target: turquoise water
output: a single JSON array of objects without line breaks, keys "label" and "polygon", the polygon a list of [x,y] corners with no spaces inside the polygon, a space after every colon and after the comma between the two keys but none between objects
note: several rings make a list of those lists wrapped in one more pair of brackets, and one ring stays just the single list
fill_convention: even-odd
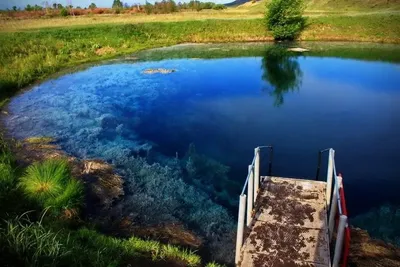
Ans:
[{"label": "turquoise water", "polygon": [[[399,205],[400,148],[400,64],[327,57],[287,55],[279,49],[266,51],[263,57],[256,56],[210,59],[167,59],[155,61],[122,62],[95,66],[47,81],[14,98],[9,105],[9,115],[4,122],[14,137],[51,136],[68,152],[82,158],[101,158],[114,163],[127,182],[129,193],[126,197],[124,210],[128,215],[134,211],[133,219],[144,224],[156,224],[160,222],[181,222],[209,240],[211,248],[215,248],[215,258],[232,257],[217,250],[220,242],[230,242],[234,230],[238,197],[256,146],[272,144],[274,148],[273,175],[315,179],[318,150],[332,146],[336,151],[337,168],[343,175],[350,215],[359,215],[387,203]],[[158,68],[176,70],[171,73],[145,74],[144,70]],[[266,173],[267,158],[263,158],[262,172]]]}]

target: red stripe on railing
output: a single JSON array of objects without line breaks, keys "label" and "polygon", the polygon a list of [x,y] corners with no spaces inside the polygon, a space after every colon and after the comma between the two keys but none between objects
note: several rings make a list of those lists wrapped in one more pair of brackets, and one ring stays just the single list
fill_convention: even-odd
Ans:
[{"label": "red stripe on railing", "polygon": [[[350,233],[350,229],[348,225],[347,224],[345,231],[344,247],[343,250],[342,267],[346,267],[347,265],[350,247],[350,240],[351,238]],[[345,197],[343,182],[342,181],[342,185],[340,188],[339,192],[342,211],[343,215],[346,215],[348,218],[348,215]],[[341,177],[341,174],[338,175]]]}]

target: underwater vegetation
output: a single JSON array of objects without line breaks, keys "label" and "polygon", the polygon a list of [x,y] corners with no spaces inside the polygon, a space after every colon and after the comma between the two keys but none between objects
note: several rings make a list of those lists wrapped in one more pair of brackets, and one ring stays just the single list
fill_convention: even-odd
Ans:
[{"label": "underwater vegetation", "polygon": [[384,241],[395,245],[400,247],[400,207],[390,204],[386,204],[376,208],[372,209],[368,212],[357,216],[351,219],[351,224],[357,227],[367,230],[372,237],[384,240]]}]

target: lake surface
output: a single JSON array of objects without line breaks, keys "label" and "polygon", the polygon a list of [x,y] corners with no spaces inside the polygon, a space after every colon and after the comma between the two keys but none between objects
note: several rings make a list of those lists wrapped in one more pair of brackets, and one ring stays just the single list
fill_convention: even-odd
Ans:
[{"label": "lake surface", "polygon": [[[228,50],[217,58],[209,59],[175,57],[178,50],[160,59],[115,62],[91,67],[47,81],[14,98],[9,105],[9,115],[4,122],[14,137],[53,136],[68,153],[84,158],[101,158],[114,163],[131,185],[132,208],[151,213],[151,207],[164,204],[165,210],[159,210],[152,220],[137,219],[150,224],[159,221],[182,221],[205,235],[210,232],[219,232],[222,236],[235,226],[238,196],[257,145],[274,145],[273,174],[277,176],[315,178],[318,150],[331,147],[336,150],[337,171],[342,173],[350,215],[354,217],[389,203],[395,207],[400,206],[400,63],[358,59],[317,55],[288,54],[283,47],[261,46],[254,55],[246,53],[250,48],[241,50],[242,54]],[[140,192],[149,200],[138,207],[133,195]],[[159,68],[175,71],[167,74],[157,73],[149,74],[144,71]],[[229,221],[217,229],[210,229],[209,221]],[[223,50],[224,46],[210,47],[205,53],[211,54]],[[262,159],[262,174],[266,174],[267,154]],[[369,50],[364,48],[366,58]],[[325,176],[321,170],[321,180]],[[162,53],[155,50],[154,55]]]}]

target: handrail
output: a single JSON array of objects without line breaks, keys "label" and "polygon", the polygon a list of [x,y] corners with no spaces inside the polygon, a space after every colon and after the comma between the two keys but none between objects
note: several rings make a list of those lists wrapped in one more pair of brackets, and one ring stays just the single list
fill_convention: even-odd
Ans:
[{"label": "handrail", "polygon": [[[245,194],[244,193],[249,180],[251,172],[249,171],[248,170],[248,174],[242,190],[241,195]],[[254,156],[252,161],[251,165],[248,166],[252,166],[253,169],[254,167],[254,165],[256,156]]]},{"label": "handrail", "polygon": [[[342,267],[346,266],[349,253],[350,239],[350,230],[348,224],[348,217],[341,174],[337,174],[335,159],[335,152],[332,148],[320,150],[318,164],[320,165],[320,157],[323,152],[329,151],[328,169],[327,178],[327,203],[329,210],[328,224],[329,239],[331,240],[335,226],[335,218],[339,218],[336,228],[337,233],[332,265],[334,267],[338,267],[341,260],[342,262]],[[331,184],[332,175],[334,180],[333,193],[332,190],[332,182]],[[318,165],[317,174],[317,181],[319,176],[319,167]],[[332,194],[332,202],[330,202],[330,197]]]},{"label": "handrail", "polygon": [[[240,253],[243,242],[244,231],[245,223],[245,219],[247,227],[250,227],[251,225],[254,213],[253,212],[253,206],[255,203],[258,193],[259,189],[260,177],[260,150],[264,148],[269,148],[270,152],[269,159],[269,166],[268,175],[271,176],[272,172],[273,147],[269,145],[267,146],[259,146],[254,149],[254,156],[251,165],[248,166],[248,172],[247,177],[240,195],[239,202],[238,220],[238,224],[236,242],[236,248],[235,263],[238,264],[240,257]],[[247,197],[245,193],[247,187]]]},{"label": "handrail", "polygon": [[[266,146],[259,146],[254,149],[270,148],[269,163],[269,167],[268,176],[271,176],[272,174],[272,169],[273,151],[273,146],[269,145],[264,145]],[[245,190],[249,180],[251,172],[249,171],[248,170],[248,174],[241,192],[241,195],[244,195]],[[251,165],[248,165],[252,167],[253,169],[255,164],[256,158],[256,154],[253,158]]]}]

